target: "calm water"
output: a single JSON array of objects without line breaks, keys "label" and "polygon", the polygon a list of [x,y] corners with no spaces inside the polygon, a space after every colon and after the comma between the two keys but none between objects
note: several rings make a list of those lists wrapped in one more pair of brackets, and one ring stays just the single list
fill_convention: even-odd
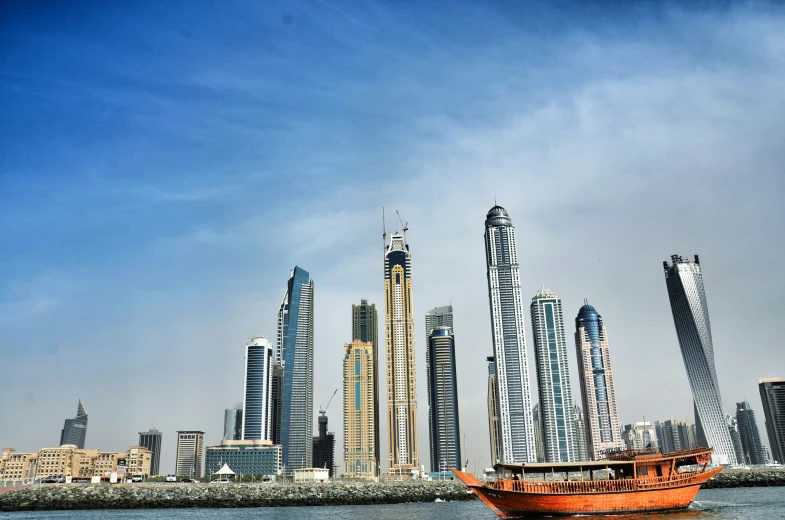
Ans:
[{"label": "calm water", "polygon": [[[0,519],[27,519],[90,520],[105,518],[128,520],[153,520],[200,519],[235,520],[244,519],[277,520],[345,519],[354,520],[391,520],[410,519],[415,520],[438,519],[492,520],[497,518],[485,505],[477,502],[410,504],[375,506],[310,507],[239,509],[182,509],[160,510],[40,512],[26,513],[0,513]],[[749,520],[764,519],[785,519],[785,487],[773,488],[750,488],[703,490],[699,492],[696,502],[687,510],[671,513],[636,515],[620,515],[609,518],[644,520],[677,520],[681,519],[702,520],[729,519]],[[579,518],[583,519],[595,517],[584,516]]]}]

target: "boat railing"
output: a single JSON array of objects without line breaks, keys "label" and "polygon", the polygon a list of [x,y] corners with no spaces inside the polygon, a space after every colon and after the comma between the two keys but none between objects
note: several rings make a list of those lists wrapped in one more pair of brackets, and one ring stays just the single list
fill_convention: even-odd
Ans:
[{"label": "boat railing", "polygon": [[696,476],[698,472],[684,472],[668,476],[659,476],[619,479],[572,481],[538,481],[500,480],[488,485],[493,489],[518,492],[549,494],[572,494],[633,491],[644,489],[673,487],[682,485]]}]

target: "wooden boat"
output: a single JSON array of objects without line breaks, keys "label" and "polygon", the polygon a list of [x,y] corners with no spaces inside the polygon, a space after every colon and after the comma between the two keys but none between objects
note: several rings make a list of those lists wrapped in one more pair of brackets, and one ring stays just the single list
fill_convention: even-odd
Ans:
[{"label": "wooden boat", "polygon": [[685,508],[693,501],[701,485],[722,470],[722,467],[709,468],[712,449],[700,448],[663,454],[657,449],[638,449],[607,453],[606,460],[569,463],[555,463],[499,464],[495,466],[498,480],[483,483],[473,475],[454,469],[453,473],[501,518],[552,515],[607,514],[665,510]]}]

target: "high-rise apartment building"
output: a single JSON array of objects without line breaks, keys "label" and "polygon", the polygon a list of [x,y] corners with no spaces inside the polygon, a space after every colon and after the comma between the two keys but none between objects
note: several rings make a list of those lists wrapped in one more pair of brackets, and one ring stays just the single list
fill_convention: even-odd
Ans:
[{"label": "high-rise apartment building", "polygon": [[446,306],[437,307],[425,313],[425,324],[426,338],[428,338],[431,330],[437,327],[442,326],[451,327],[454,332],[453,315],[453,309],[451,305]]},{"label": "high-rise apartment building", "polygon": [[242,440],[243,414],[242,403],[238,403],[235,407],[225,409],[223,440]]},{"label": "high-rise apartment building", "polygon": [[428,336],[427,365],[426,369],[427,375],[429,410],[430,460],[432,472],[447,472],[454,468],[461,468],[461,458],[460,433],[454,334],[452,327],[439,325],[430,329]]},{"label": "high-rise apartment building", "polygon": [[651,422],[638,422],[631,424],[625,425],[622,434],[622,439],[625,445],[626,449],[653,448],[657,448],[657,442],[656,431]]},{"label": "high-rise apartment building", "polygon": [[271,404],[273,351],[273,346],[267,337],[252,337],[246,346],[245,361],[244,395],[242,421],[243,426],[242,433],[242,440],[271,440],[272,415]]},{"label": "high-rise apartment building", "polygon": [[744,453],[738,428],[736,418],[726,413],[725,417],[735,454],[738,464],[746,464],[746,458],[744,457]]},{"label": "high-rise apartment building", "polygon": [[724,418],[718,380],[715,368],[713,346],[708,308],[704,288],[700,260],[696,254],[693,261],[672,254],[670,266],[667,261],[663,263],[668,293],[678,339],[690,386],[696,411],[696,422],[699,440],[703,438],[715,450],[711,460],[718,464],[736,464],[736,458],[728,428]]},{"label": "high-rise apartment building", "polygon": [[532,415],[534,426],[535,447],[536,461],[541,463],[546,461],[546,458],[544,448],[542,426],[542,421],[539,402],[532,407]]},{"label": "high-rise apartment building", "polygon": [[561,300],[552,291],[542,288],[533,297],[530,306],[541,419],[546,462],[572,462],[577,461],[573,405]]},{"label": "high-rise apartment building", "polygon": [[287,289],[279,314],[279,322],[278,326],[281,348],[273,357],[281,357],[283,369],[283,384],[281,404],[281,441],[284,471],[287,475],[291,475],[294,469],[311,467],[312,461],[314,349],[314,284],[308,272],[296,265],[288,282]]},{"label": "high-rise apartment building", "polygon": [[759,381],[759,388],[764,414],[767,434],[771,450],[771,454],[775,461],[781,464],[785,463],[785,379],[779,378],[761,378]]},{"label": "high-rise apartment building", "polygon": [[78,406],[76,417],[70,419],[66,419],[60,437],[60,445],[73,445],[80,449],[84,449],[86,439],[86,435],[88,420],[88,416],[80,398]]},{"label": "high-rise apartment building", "polygon": [[272,364],[272,371],[271,394],[270,404],[271,412],[271,438],[273,445],[281,446],[281,428],[283,408],[283,391],[284,373],[282,365],[274,360]]},{"label": "high-rise apartment building", "polygon": [[199,479],[202,475],[204,458],[204,432],[200,431],[178,431],[176,458],[175,474],[179,476],[187,476]]},{"label": "high-rise apartment building", "polygon": [[373,352],[372,360],[373,404],[373,421],[374,451],[375,457],[374,466],[376,472],[375,476],[379,475],[381,468],[380,436],[379,431],[380,426],[379,383],[378,368],[379,364],[378,349],[378,316],[375,304],[369,304],[366,299],[361,299],[360,305],[352,305],[352,341],[358,340],[362,342],[371,343]]},{"label": "high-rise apartment building", "polygon": [[603,459],[605,450],[620,449],[623,445],[620,433],[620,426],[607,331],[601,316],[586,300],[575,318],[575,340],[581,396],[585,419],[587,447],[591,460]]},{"label": "high-rise apartment building", "polygon": [[575,432],[575,436],[577,459],[579,461],[587,461],[591,460],[589,457],[584,414],[582,408],[578,405],[574,405],[573,410],[573,417]]},{"label": "high-rise apartment building", "polygon": [[682,447],[681,438],[679,431],[679,426],[680,422],[676,420],[667,420],[661,423],[655,421],[655,426],[659,426],[659,429],[655,428],[660,447],[663,453],[667,453],[684,449],[687,449]]},{"label": "high-rise apartment building", "polygon": [[390,243],[386,247],[384,259],[385,312],[387,371],[388,448],[389,472],[394,475],[410,476],[412,470],[419,468],[417,429],[416,373],[415,366],[414,331],[411,266],[411,254],[404,234],[395,233],[390,236]]},{"label": "high-rise apartment building", "polygon": [[496,366],[494,356],[487,357],[488,365],[488,376],[487,399],[489,430],[490,448],[492,465],[501,462],[502,451],[501,450],[501,425],[499,417],[499,410],[498,387],[496,379]]},{"label": "high-rise apartment building", "polygon": [[735,417],[743,451],[743,461],[752,465],[761,465],[766,463],[764,453],[756,420],[754,411],[746,400],[736,404],[737,408]]},{"label": "high-rise apartment building", "polygon": [[374,436],[378,429],[374,423],[375,419],[374,408],[375,401],[374,390],[377,386],[374,383],[373,343],[356,339],[344,346],[343,373],[343,387],[344,469],[344,476],[355,478],[375,478],[378,474],[376,448],[378,444]]},{"label": "high-rise apartment building", "polygon": [[682,449],[693,449],[698,447],[697,441],[696,430],[695,426],[688,421],[684,421],[678,425],[679,433],[679,437]]},{"label": "high-rise apartment building", "polygon": [[312,451],[313,461],[312,467],[328,469],[328,475],[331,479],[335,474],[334,452],[335,450],[335,436],[333,432],[328,432],[328,418],[323,410],[318,417],[318,435],[313,437]]},{"label": "high-rise apartment building", "polygon": [[531,412],[531,400],[525,337],[524,310],[522,301],[520,277],[514,226],[506,210],[497,204],[488,212],[485,222],[485,244],[492,337],[495,362],[501,438],[501,461],[507,463],[535,462],[534,430]]},{"label": "high-rise apartment building", "polygon": [[155,476],[159,475],[160,467],[161,450],[162,442],[162,433],[156,429],[152,428],[146,432],[139,432],[139,446],[143,447],[151,452],[150,472],[150,476]]}]

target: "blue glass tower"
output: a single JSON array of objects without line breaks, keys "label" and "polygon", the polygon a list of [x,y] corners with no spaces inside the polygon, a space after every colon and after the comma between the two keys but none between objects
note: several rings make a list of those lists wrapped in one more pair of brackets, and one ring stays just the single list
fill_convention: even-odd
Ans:
[{"label": "blue glass tower", "polygon": [[279,313],[279,317],[286,316],[284,322],[278,324],[283,342],[281,352],[284,376],[283,381],[281,424],[282,461],[286,473],[290,474],[294,469],[311,467],[312,463],[313,401],[313,368],[314,345],[313,324],[314,320],[313,305],[314,285],[308,272],[296,266],[288,282],[287,292],[282,307],[287,309],[287,313]]},{"label": "blue glass tower", "polygon": [[63,429],[61,430],[60,445],[74,445],[80,449],[84,449],[86,438],[86,433],[88,421],[88,416],[80,398],[78,405],[77,414],[75,418],[65,420]]},{"label": "blue glass tower", "polygon": [[427,368],[429,408],[429,423],[431,466],[431,472],[447,472],[454,468],[461,469],[460,435],[454,338],[451,327],[437,326],[431,330],[428,337]]},{"label": "blue glass tower", "polygon": [[271,342],[266,337],[253,337],[246,347],[245,366],[244,399],[242,417],[243,424],[242,435],[242,440],[271,440],[271,393],[273,350]]}]

